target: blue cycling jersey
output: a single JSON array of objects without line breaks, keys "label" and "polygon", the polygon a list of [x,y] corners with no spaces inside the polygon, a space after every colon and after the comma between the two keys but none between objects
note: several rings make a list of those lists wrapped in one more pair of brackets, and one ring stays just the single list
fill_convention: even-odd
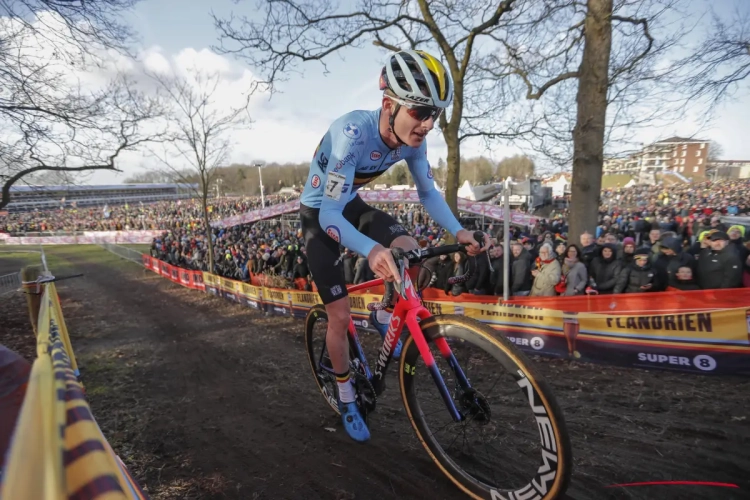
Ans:
[{"label": "blue cycling jersey", "polygon": [[379,132],[380,110],[368,111],[355,111],[345,114],[333,123],[318,145],[311,163],[309,175],[300,200],[303,205],[320,209],[319,222],[329,236],[346,247],[366,257],[377,243],[360,232],[342,216],[342,210],[356,195],[358,189],[381,175],[398,161],[405,160],[415,183],[421,203],[435,221],[455,236],[461,227],[442,196],[435,186],[431,169],[426,156],[426,139],[418,149],[402,145],[393,151],[384,143]]}]

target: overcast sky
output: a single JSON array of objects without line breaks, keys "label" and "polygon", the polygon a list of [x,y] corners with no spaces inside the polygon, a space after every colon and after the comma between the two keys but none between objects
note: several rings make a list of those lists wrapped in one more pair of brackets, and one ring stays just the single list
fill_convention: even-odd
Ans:
[{"label": "overcast sky", "polygon": [[[353,109],[373,109],[379,106],[378,76],[386,54],[374,47],[341,51],[340,56],[329,59],[329,74],[324,75],[320,65],[313,63],[304,64],[305,78],[296,77],[279,85],[282,93],[274,95],[270,102],[265,95],[255,96],[251,110],[253,125],[235,135],[236,144],[232,157],[233,162],[249,163],[257,159],[280,162],[305,162],[309,160],[321,137],[335,118]],[[252,68],[229,56],[220,56],[211,52],[210,46],[217,43],[217,37],[208,8],[221,15],[232,11],[252,17],[256,11],[254,0],[237,3],[226,0],[145,0],[139,4],[130,17],[130,21],[141,37],[142,65],[150,69],[169,68],[179,71],[197,65],[207,71],[220,70],[223,79],[222,102],[230,104],[238,99],[253,77]],[[677,134],[690,135],[698,132],[701,137],[714,140],[722,145],[727,159],[750,159],[750,143],[747,139],[750,107],[750,93],[744,92],[740,99],[734,99],[720,108],[710,129],[698,129],[697,123],[689,119],[661,129],[652,129],[639,135],[638,140],[647,143]],[[118,182],[139,169],[150,166],[149,162],[133,154],[123,157],[121,164],[126,173],[98,172],[88,183],[97,184]],[[523,151],[499,143],[491,152],[478,143],[462,143],[462,156],[468,157],[482,154],[497,159]],[[428,135],[428,158],[434,163],[446,153],[445,144],[437,131]],[[719,0],[714,4],[720,9],[729,7],[731,0]],[[750,0],[741,0],[739,5],[750,6]],[[699,6],[703,0],[695,0]]]}]

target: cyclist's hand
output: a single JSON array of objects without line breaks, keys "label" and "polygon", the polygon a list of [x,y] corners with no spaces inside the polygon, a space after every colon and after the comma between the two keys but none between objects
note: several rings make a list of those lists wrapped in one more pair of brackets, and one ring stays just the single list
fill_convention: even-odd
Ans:
[{"label": "cyclist's hand", "polygon": [[467,253],[471,256],[475,256],[485,251],[489,248],[490,244],[489,236],[485,233],[483,233],[483,238],[484,240],[483,245],[480,249],[480,246],[474,238],[474,233],[466,229],[462,229],[456,234],[457,242],[464,244],[470,244],[467,248]]},{"label": "cyclist's hand", "polygon": [[375,274],[377,276],[382,278],[386,281],[400,283],[400,278],[398,270],[390,250],[378,244],[371,251],[367,258],[371,269]]}]

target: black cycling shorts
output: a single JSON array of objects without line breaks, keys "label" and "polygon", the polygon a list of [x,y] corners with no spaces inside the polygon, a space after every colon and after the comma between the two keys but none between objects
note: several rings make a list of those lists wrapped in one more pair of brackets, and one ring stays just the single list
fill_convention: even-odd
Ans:
[{"label": "black cycling shorts", "polygon": [[[339,243],[329,237],[319,223],[319,209],[313,208],[300,204],[300,213],[301,227],[305,243],[309,270],[324,304],[328,304],[348,295]],[[409,234],[404,227],[388,214],[366,204],[358,195],[343,208],[342,216],[362,233],[388,249],[397,236]]]}]

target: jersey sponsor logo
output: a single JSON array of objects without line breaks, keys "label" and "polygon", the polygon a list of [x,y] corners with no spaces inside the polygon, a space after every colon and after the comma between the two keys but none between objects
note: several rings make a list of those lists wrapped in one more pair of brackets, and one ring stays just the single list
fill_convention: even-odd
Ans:
[{"label": "jersey sponsor logo", "polygon": [[344,135],[352,139],[357,139],[361,136],[361,131],[357,125],[353,123],[347,123],[343,129]]},{"label": "jersey sponsor logo", "polygon": [[433,179],[434,176],[432,170],[430,166],[428,166],[427,176],[429,179]]},{"label": "jersey sponsor logo", "polygon": [[329,159],[325,156],[325,153],[321,152],[319,159],[317,160],[317,164],[321,171],[325,173],[328,163]]},{"label": "jersey sponsor logo", "polygon": [[382,156],[382,154],[378,151],[372,151],[370,154],[370,158],[372,161],[376,161],[379,160]]},{"label": "jersey sponsor logo", "polygon": [[340,242],[340,231],[338,227],[334,225],[329,225],[331,226],[326,227],[326,234],[332,239],[338,243]]},{"label": "jersey sponsor logo", "polygon": [[401,146],[398,146],[391,154],[391,160],[393,160],[395,161],[400,159],[401,155]]},{"label": "jersey sponsor logo", "polygon": [[344,184],[342,188],[342,193],[344,194],[348,193],[351,186],[351,184]]},{"label": "jersey sponsor logo", "polygon": [[312,187],[317,189],[320,185],[321,183],[321,181],[320,177],[316,174],[317,175],[313,175],[311,182]]},{"label": "jersey sponsor logo", "polygon": [[411,95],[407,94],[405,98],[416,102],[424,103],[428,103],[430,99],[422,97],[414,95]]},{"label": "jersey sponsor logo", "polygon": [[399,316],[394,316],[391,321],[384,340],[383,345],[377,359],[374,376],[382,381],[385,371],[394,344],[397,340],[397,333],[401,320]]},{"label": "jersey sponsor logo", "polygon": [[390,225],[389,230],[391,235],[398,234],[396,233],[409,234],[401,224]]},{"label": "jersey sponsor logo", "polygon": [[341,160],[337,163],[334,169],[334,171],[338,171],[345,165],[354,159],[354,154],[350,152]]}]

